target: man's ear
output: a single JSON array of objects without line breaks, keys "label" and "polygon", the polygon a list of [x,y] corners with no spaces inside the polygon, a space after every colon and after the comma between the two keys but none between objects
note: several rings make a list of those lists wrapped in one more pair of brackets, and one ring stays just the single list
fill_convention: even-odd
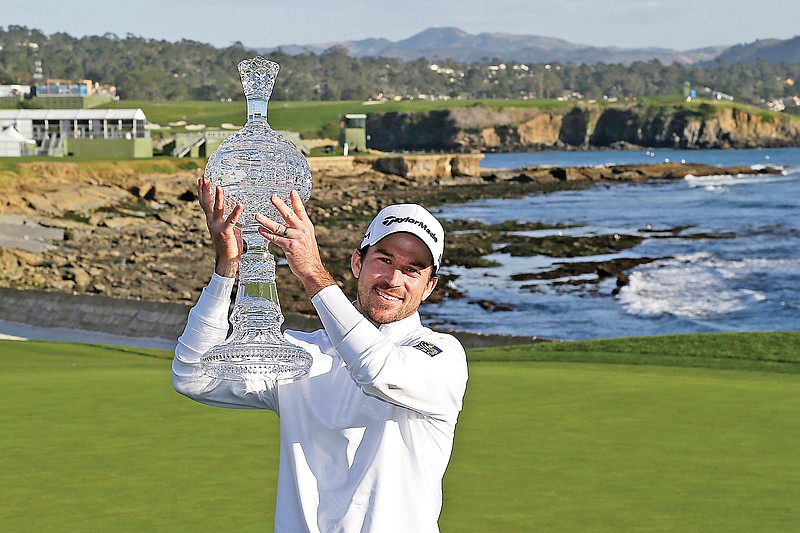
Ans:
[{"label": "man's ear", "polygon": [[362,268],[361,255],[357,249],[353,251],[351,258],[351,270],[355,278],[358,279],[360,274],[361,268]]},{"label": "man's ear", "polygon": [[423,294],[422,301],[425,301],[430,295],[432,293],[438,282],[439,277],[432,277],[427,286]]}]

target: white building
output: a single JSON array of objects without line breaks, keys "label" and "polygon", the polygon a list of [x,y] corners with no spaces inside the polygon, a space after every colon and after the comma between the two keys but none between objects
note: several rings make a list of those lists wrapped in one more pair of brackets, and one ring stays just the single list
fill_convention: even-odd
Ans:
[{"label": "white building", "polygon": [[115,157],[152,157],[152,147],[149,132],[145,127],[147,122],[144,112],[140,109],[13,109],[0,111],[0,129],[12,126],[24,137],[35,140],[37,145],[36,154],[56,156],[63,155],[75,155]]},{"label": "white building", "polygon": [[31,91],[31,87],[28,85],[0,85],[0,98],[9,97],[13,97],[26,96],[30,95]]}]

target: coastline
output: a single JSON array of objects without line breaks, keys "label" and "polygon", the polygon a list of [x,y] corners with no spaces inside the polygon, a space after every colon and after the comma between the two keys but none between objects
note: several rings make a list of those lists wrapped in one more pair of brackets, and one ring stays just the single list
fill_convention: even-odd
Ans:
[{"label": "coastline", "polygon": [[[1,290],[32,294],[48,301],[74,296],[56,312],[34,307],[30,319],[20,320],[21,308],[12,306],[11,292],[4,295],[5,310],[0,312],[0,320],[34,324],[45,321],[54,327],[57,316],[67,316],[81,299],[92,298],[90,307],[105,308],[100,303],[104,297],[116,302],[105,307],[107,313],[86,324],[68,320],[63,327],[91,331],[104,329],[97,324],[119,312],[128,317],[117,322],[111,333],[137,337],[136,321],[163,326],[171,321],[131,317],[120,310],[151,305],[175,305],[180,311],[169,316],[182,327],[186,313],[210,275],[213,262],[212,249],[192,191],[201,169],[174,174],[97,177],[97,173],[82,174],[79,164],[37,163],[45,177],[38,182],[38,189],[26,188],[7,199],[3,222],[14,216],[20,232],[45,229],[54,231],[48,241],[4,231],[2,235],[16,240],[0,242]],[[315,189],[307,208],[316,225],[321,256],[347,294],[354,294],[355,281],[349,273],[349,255],[341,252],[357,246],[362,228],[382,206],[397,202],[419,202],[430,206],[465,202],[480,198],[509,197],[586,187],[599,182],[683,178],[686,174],[751,173],[778,172],[769,168],[760,169],[681,164],[619,165],[607,167],[564,167],[542,166],[513,169],[478,169],[481,154],[470,154],[465,163],[454,164],[456,155],[333,158],[327,162],[313,158]],[[277,257],[280,300],[290,329],[312,329],[313,311],[302,288],[289,272],[281,257]],[[476,227],[481,238],[451,239],[444,263],[449,266],[467,266],[481,260],[505,228]],[[495,337],[456,331],[471,345],[491,345],[533,341],[536,337]],[[431,301],[461,297],[444,278]],[[180,331],[172,329],[155,337],[176,338]],[[543,244],[557,246],[562,254],[573,253],[560,242]],[[85,205],[76,200],[75,187],[81,187],[81,197],[89,200]],[[611,275],[623,275],[624,265],[615,265]],[[463,223],[446,228],[454,234],[465,227]],[[28,248],[25,243],[44,246],[45,250]],[[81,321],[93,314],[85,307]],[[492,309],[494,302],[475,302]],[[59,174],[69,164],[68,176]],[[60,190],[69,210],[60,202]],[[592,245],[604,245],[602,238]]]}]

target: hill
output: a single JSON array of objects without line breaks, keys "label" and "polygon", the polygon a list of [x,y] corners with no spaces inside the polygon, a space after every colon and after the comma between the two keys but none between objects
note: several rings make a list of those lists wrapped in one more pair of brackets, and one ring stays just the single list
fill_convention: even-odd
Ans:
[{"label": "hill", "polygon": [[635,48],[599,47],[572,43],[559,38],[486,32],[474,35],[452,27],[428,28],[406,39],[395,42],[384,39],[373,39],[300,45],[290,45],[260,49],[264,54],[279,50],[288,54],[312,53],[319,54],[332,47],[339,46],[345,48],[352,57],[387,57],[410,61],[421,58],[430,60],[445,59],[471,63],[494,58],[505,62],[514,61],[526,63],[570,62],[578,64],[613,63],[628,65],[637,61],[650,61],[656,59],[665,64],[677,63],[691,64],[712,59],[725,50],[726,46],[714,46],[693,50],[681,51],[659,48]]},{"label": "hill", "polygon": [[[282,65],[271,100],[318,101],[460,100],[474,98],[569,99],[630,101],[644,97],[682,95],[687,87],[722,92],[742,101],[760,105],[798,95],[793,81],[800,79],[800,63],[691,63],[717,56],[716,48],[679,52],[656,49],[611,49],[572,44],[559,39],[502,34],[470,35],[454,28],[430,29],[395,44],[378,38],[359,42],[355,53],[334,43],[269,52],[269,57]],[[116,86],[116,94],[123,100],[182,100],[228,101],[243,99],[236,63],[259,53],[238,43],[222,49],[193,41],[170,42],[132,36],[119,37],[112,34],[75,38],[65,33],[47,35],[37,30],[18,26],[0,27],[0,82],[11,84],[32,84],[34,66],[39,61],[44,79],[85,79]],[[34,107],[42,104],[10,97],[0,99],[0,105],[7,107]],[[428,56],[435,59],[401,59]]]},{"label": "hill", "polygon": [[800,34],[792,39],[784,40],[772,39],[758,40],[752,43],[736,45],[722,52],[717,58],[718,61],[729,63],[752,63],[758,60],[761,60],[772,63],[797,63],[800,59]]}]

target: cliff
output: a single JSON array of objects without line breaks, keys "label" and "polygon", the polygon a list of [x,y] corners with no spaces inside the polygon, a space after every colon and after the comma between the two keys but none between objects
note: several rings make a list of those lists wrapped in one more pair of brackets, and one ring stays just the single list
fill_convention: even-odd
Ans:
[{"label": "cliff", "polygon": [[388,113],[370,117],[367,127],[370,135],[370,148],[386,151],[526,151],[546,149],[572,149],[650,147],[673,148],[736,148],[800,146],[800,122],[789,117],[758,110],[704,103],[697,106],[660,106],[626,105],[602,107],[594,105],[579,105],[568,109],[547,111],[531,108],[510,108],[498,110],[480,106],[418,113]]}]

